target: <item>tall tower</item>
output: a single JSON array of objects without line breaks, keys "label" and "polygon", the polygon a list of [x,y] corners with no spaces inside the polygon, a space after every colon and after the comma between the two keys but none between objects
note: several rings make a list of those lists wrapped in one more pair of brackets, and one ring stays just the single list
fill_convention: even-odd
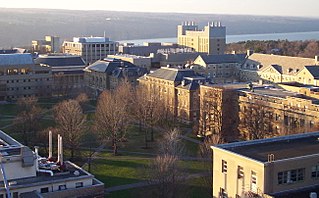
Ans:
[{"label": "tall tower", "polygon": [[178,44],[182,46],[193,48],[196,52],[204,52],[210,54],[224,54],[226,46],[226,27],[221,25],[221,22],[215,22],[209,23],[205,26],[203,30],[198,30],[198,26],[193,22],[186,22],[181,25],[178,25],[178,29],[177,33],[178,35]]}]

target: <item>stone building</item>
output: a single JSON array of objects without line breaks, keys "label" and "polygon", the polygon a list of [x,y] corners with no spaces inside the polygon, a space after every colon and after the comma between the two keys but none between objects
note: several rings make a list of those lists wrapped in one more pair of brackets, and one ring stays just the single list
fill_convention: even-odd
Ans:
[{"label": "stone building", "polygon": [[253,53],[248,50],[246,61],[242,65],[240,69],[240,81],[257,81],[261,80],[266,83],[275,83],[294,82],[298,82],[304,84],[315,85],[315,86],[319,85],[318,77],[319,71],[319,67],[318,65],[319,61],[317,55],[314,59],[308,58],[295,57],[266,54]]},{"label": "stone building", "polygon": [[107,58],[111,58],[118,59],[129,62],[137,66],[142,67],[150,71],[152,62],[151,57],[141,56],[134,55],[128,54],[118,54],[114,55],[108,55]]},{"label": "stone building", "polygon": [[43,67],[47,67],[51,68],[53,80],[52,93],[53,96],[70,96],[79,94],[80,92],[84,92],[85,87],[84,76],[84,69],[86,65],[83,59],[79,56],[59,54],[50,54],[48,55],[41,55],[35,59],[35,63]]},{"label": "stone building", "polygon": [[125,80],[129,82],[133,85],[137,85],[137,79],[141,76],[147,73],[147,69],[140,67],[138,67],[131,63],[117,59],[112,59],[106,58],[96,62],[89,66],[84,69],[85,73],[85,85],[89,88],[93,95],[97,96],[101,92],[104,90],[110,90],[114,89],[119,85],[121,81]]},{"label": "stone building", "polygon": [[64,41],[62,47],[63,53],[67,53],[68,54],[81,56],[86,63],[87,64],[91,64],[99,60],[106,58],[108,54],[109,55],[116,54],[118,51],[118,43],[114,41],[112,41],[108,38],[104,37],[75,37],[74,36],[73,41]]},{"label": "stone building", "polygon": [[47,67],[42,67],[34,63],[32,55],[27,53],[21,54],[0,54],[0,101],[7,100],[17,100],[17,98],[34,96],[39,97],[51,97],[51,91],[53,82],[52,77],[52,72],[51,68]]},{"label": "stone building", "polygon": [[[267,87],[258,87],[260,88],[246,89],[239,90],[238,104],[239,106],[239,130],[243,137],[247,139],[256,139],[288,134],[292,132],[299,133],[310,131],[318,126],[319,118],[319,99],[295,92],[287,91],[282,89]],[[257,132],[256,137],[252,137],[252,134]]]},{"label": "stone building", "polygon": [[214,175],[212,183],[212,197],[232,197],[236,198],[245,197],[285,198],[316,197],[319,192],[319,180],[318,151],[319,147],[318,140],[319,132],[308,133],[257,140],[247,141],[212,146],[212,158],[213,166],[212,174]]},{"label": "stone building", "polygon": [[224,54],[226,46],[226,27],[222,26],[220,22],[214,22],[210,23],[206,26],[205,26],[203,30],[199,30],[197,25],[193,22],[184,22],[182,25],[178,25],[177,29],[178,45],[188,47],[193,49],[198,52],[204,52],[210,54]]},{"label": "stone building", "polygon": [[61,48],[60,41],[60,37],[56,36],[52,36],[46,35],[48,36],[45,36],[44,40],[33,40],[32,43],[32,50],[33,52],[46,53],[59,53],[60,51],[60,46]]},{"label": "stone building", "polygon": [[197,122],[199,115],[199,85],[205,81],[205,78],[196,75],[194,71],[189,69],[183,69],[162,67],[154,72],[139,78],[139,85],[146,89],[150,93],[166,102],[164,102],[168,107],[173,115],[179,120],[186,123],[192,123]]},{"label": "stone building", "polygon": [[246,54],[222,54],[220,55],[200,55],[196,58],[191,66],[192,69],[199,74],[203,75],[207,77],[213,81],[211,82],[218,83],[227,83],[238,82],[239,80],[239,70],[242,64],[245,62],[246,58]]}]

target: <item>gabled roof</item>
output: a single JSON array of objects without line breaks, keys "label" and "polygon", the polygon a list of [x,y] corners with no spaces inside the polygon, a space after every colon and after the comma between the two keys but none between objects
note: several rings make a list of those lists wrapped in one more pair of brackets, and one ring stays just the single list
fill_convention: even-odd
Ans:
[{"label": "gabled roof", "polygon": [[214,64],[231,63],[240,63],[244,62],[246,58],[246,54],[223,54],[219,55],[200,55],[200,56],[206,64]]},{"label": "gabled roof", "polygon": [[195,77],[197,76],[193,70],[189,69],[185,69],[169,68],[163,67],[159,69],[148,75],[148,76],[157,78],[171,81],[178,82],[182,81],[184,77]]},{"label": "gabled roof", "polygon": [[277,65],[281,66],[281,71],[282,69],[283,74],[289,74],[291,70],[292,71],[296,73],[295,71],[301,70],[307,65],[316,65],[316,63],[315,59],[307,58],[296,57],[286,56],[275,55],[265,54],[255,53],[248,57],[248,60],[254,61],[263,66],[266,67],[270,65]]},{"label": "gabled roof", "polygon": [[319,66],[305,66],[305,70],[306,68],[315,79],[319,78]]},{"label": "gabled roof", "polygon": [[33,59],[31,54],[27,53],[23,54],[0,54],[0,65],[4,66],[9,65],[33,65],[34,63]]},{"label": "gabled roof", "polygon": [[136,67],[135,65],[126,61],[122,61],[118,59],[105,59],[103,60],[97,61],[91,65],[87,67],[86,66],[86,70],[89,70],[99,72],[103,72],[109,74],[107,75],[111,75],[114,70],[119,67],[127,68],[130,67]]},{"label": "gabled roof", "polygon": [[274,65],[267,66],[262,68],[261,71],[265,71],[269,69],[270,67],[276,70],[278,73],[283,74],[283,71],[281,66],[280,65],[272,64]]},{"label": "gabled roof", "polygon": [[165,61],[170,62],[179,62],[192,61],[196,59],[199,55],[204,54],[202,53],[196,52],[198,53],[175,53],[167,54],[166,57],[167,57]]},{"label": "gabled roof", "polygon": [[38,64],[44,64],[48,65],[52,67],[67,66],[85,66],[85,62],[83,60],[80,56],[50,56],[46,57],[40,57],[36,59],[35,58],[35,63]]},{"label": "gabled roof", "polygon": [[142,76],[147,73],[147,69],[140,67],[130,67],[126,68],[120,67],[121,68],[117,68],[112,72],[112,76],[116,77],[117,78],[124,78],[122,77],[131,78],[133,77],[137,78],[141,76]]}]

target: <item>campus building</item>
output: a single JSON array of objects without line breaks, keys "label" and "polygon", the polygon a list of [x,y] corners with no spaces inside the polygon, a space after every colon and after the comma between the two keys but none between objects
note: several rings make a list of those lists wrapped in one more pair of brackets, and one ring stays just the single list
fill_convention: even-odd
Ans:
[{"label": "campus building", "polygon": [[125,43],[120,45],[119,48],[119,53],[122,54],[129,54],[139,56],[144,56],[148,57],[149,56],[153,53],[156,54],[159,50],[172,49],[178,48],[178,45],[173,43],[168,43],[150,42],[144,42],[143,45],[135,45],[131,43]]},{"label": "campus building", "polygon": [[112,90],[116,88],[124,79],[129,82],[133,85],[137,85],[137,79],[143,75],[147,73],[147,69],[142,67],[138,67],[133,64],[129,62],[118,59],[105,58],[105,59],[96,62],[91,65],[86,67],[84,71],[85,71],[85,80],[86,86],[90,89],[92,94],[96,96],[104,90]]},{"label": "campus building", "polygon": [[33,52],[48,53],[56,53],[60,52],[60,46],[61,48],[60,41],[60,37],[56,36],[45,36],[44,40],[33,40],[32,43],[32,50]]},{"label": "campus building", "polygon": [[240,68],[240,81],[257,81],[261,80],[266,83],[275,83],[296,82],[309,85],[319,86],[319,59],[317,55],[315,58],[306,58],[286,56],[267,54],[254,53],[248,49],[247,58]]},{"label": "campus building", "polygon": [[51,68],[47,67],[42,67],[34,63],[32,55],[27,53],[20,54],[19,52],[15,54],[0,54],[0,101],[7,100],[17,100],[17,98],[34,96],[39,97],[51,97],[51,92],[53,80],[52,79],[52,73]]},{"label": "campus building", "polygon": [[246,58],[246,54],[228,54],[212,55],[202,54],[204,55],[199,55],[193,62],[191,66],[192,69],[196,72],[209,78],[214,83],[229,83],[238,82],[239,80],[239,70],[242,64],[245,62]]},{"label": "campus building", "polygon": [[86,65],[83,59],[79,56],[74,55],[56,54],[50,54],[46,55],[41,55],[35,59],[35,63],[43,67],[49,67],[52,72],[53,83],[52,88],[52,96],[67,96],[76,95],[80,93],[80,92],[84,92],[85,87],[84,76],[84,69]]},{"label": "campus building", "polygon": [[177,29],[178,45],[188,47],[193,49],[198,52],[202,52],[210,54],[224,54],[226,47],[226,27],[221,25],[221,22],[214,22],[210,23],[201,30],[198,29],[198,25],[193,22],[184,22],[182,25],[178,25]]},{"label": "campus building", "polygon": [[214,198],[227,197],[239,198],[242,197],[258,197],[289,198],[316,197],[319,190],[319,177],[318,152],[319,146],[318,142],[319,132],[310,133],[278,137],[266,139],[240,142],[212,146],[213,179],[212,190]]},{"label": "campus building", "polygon": [[152,61],[151,57],[141,56],[134,55],[128,54],[117,54],[115,55],[108,55],[107,58],[120,59],[120,60],[129,62],[137,66],[142,67],[150,71],[151,67]]},{"label": "campus building", "polygon": [[159,97],[165,104],[169,109],[172,115],[182,122],[189,123],[196,123],[199,117],[199,85],[205,82],[205,78],[200,76],[196,75],[194,71],[190,69],[183,69],[175,68],[161,67],[161,68],[147,75],[143,76],[138,79],[139,83],[139,86],[141,86],[145,89],[151,94],[155,97]]},{"label": "campus building", "polygon": [[[292,132],[299,133],[314,130],[314,127],[318,126],[319,118],[319,99],[305,95],[300,93],[288,91],[281,89],[264,86],[265,87],[258,87],[250,89],[249,88],[238,90],[239,94],[238,98],[239,112],[239,128],[241,135],[247,139],[252,139],[270,137],[277,135],[284,135]],[[253,131],[257,130],[263,133],[261,137],[251,137]]]},{"label": "campus building", "polygon": [[98,180],[94,178],[94,176],[73,163],[63,160],[63,148],[62,137],[58,136],[58,157],[56,158],[52,156],[52,134],[48,136],[51,140],[49,144],[49,157],[47,158],[39,156],[37,147],[34,152],[29,148],[23,145],[2,131],[0,131],[0,150],[1,154],[0,159],[0,167],[1,171],[0,176],[0,197],[6,197],[19,198],[17,197],[25,198],[29,197],[36,198],[50,198],[59,197],[63,198],[74,197],[104,197],[104,184]]},{"label": "campus building", "polygon": [[112,41],[108,38],[104,37],[75,37],[74,36],[73,41],[64,41],[63,46],[62,44],[63,53],[68,53],[68,54],[81,56],[86,63],[87,64],[91,64],[99,60],[106,58],[108,54],[109,55],[116,54],[118,51],[118,43],[114,41]]}]

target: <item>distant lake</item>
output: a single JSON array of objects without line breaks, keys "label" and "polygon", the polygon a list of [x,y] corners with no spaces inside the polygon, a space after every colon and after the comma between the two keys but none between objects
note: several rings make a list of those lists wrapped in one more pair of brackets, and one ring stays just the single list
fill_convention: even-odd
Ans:
[{"label": "distant lake", "polygon": [[[227,35],[227,43],[232,43],[241,41],[256,40],[286,40],[286,39],[290,41],[303,40],[319,40],[319,31],[314,31],[310,32],[302,32],[282,33],[277,33],[257,34],[252,34],[232,35]],[[144,41],[145,42],[171,42],[176,43],[178,38],[175,37],[171,38],[164,38],[146,39],[128,40],[118,41],[122,43],[128,42],[133,43],[137,45],[142,45]]]}]

